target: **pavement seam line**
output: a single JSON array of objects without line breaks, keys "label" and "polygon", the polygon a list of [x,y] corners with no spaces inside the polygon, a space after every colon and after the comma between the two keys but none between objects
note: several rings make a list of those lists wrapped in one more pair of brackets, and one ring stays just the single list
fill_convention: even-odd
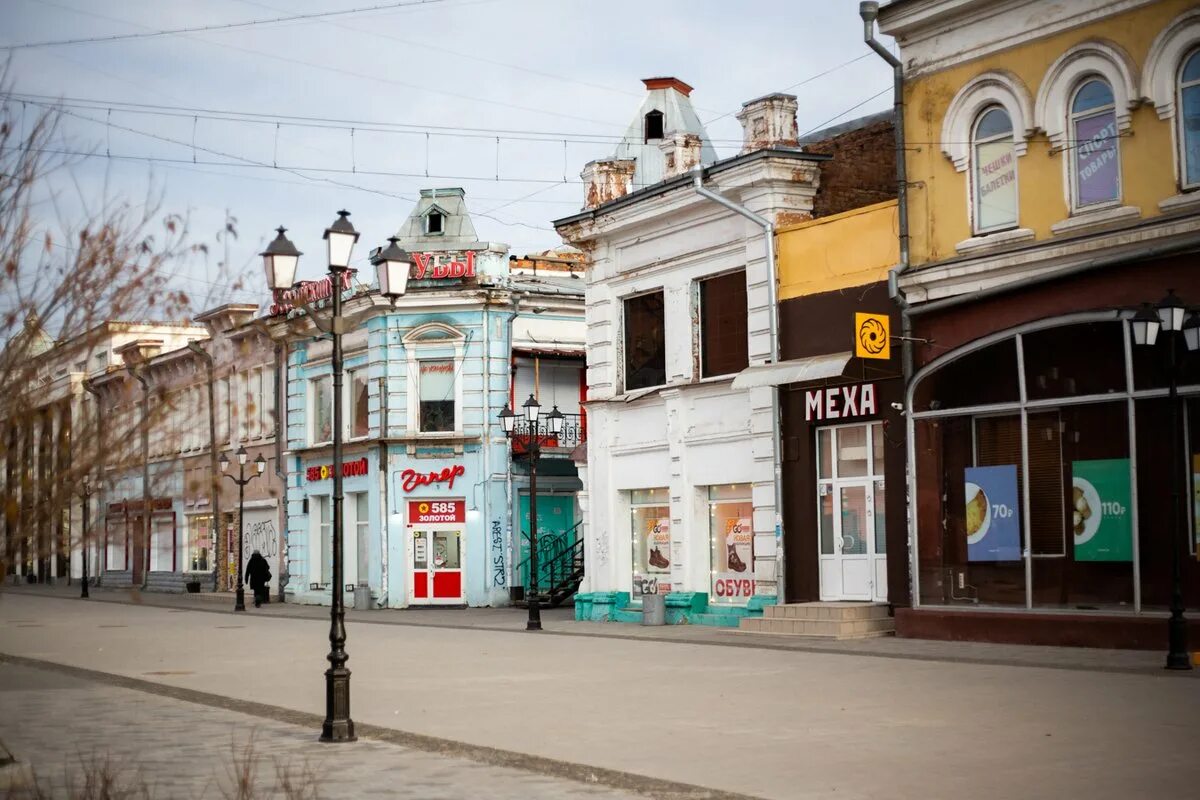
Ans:
[{"label": "pavement seam line", "polygon": [[[849,657],[864,657],[910,661],[1056,670],[1091,673],[1098,672],[1157,678],[1200,678],[1200,671],[1173,672],[1139,667],[1047,663],[1030,659],[971,656],[955,656],[840,650],[828,647],[799,644],[773,644],[768,642],[677,639],[669,637],[624,634],[604,631],[586,632],[544,629],[540,635],[652,642],[670,644],[766,650],[777,652],[792,652]],[[505,627],[348,618],[346,623],[355,624],[489,632],[528,635],[526,630]],[[91,600],[106,603],[162,609],[179,609],[179,606],[150,599],[137,602],[125,599],[92,596]],[[33,597],[75,602],[76,598],[17,590],[9,592],[15,596]],[[321,618],[260,611],[254,615],[270,618],[313,621]],[[179,610],[213,614],[233,614],[229,609],[196,607]],[[760,634],[746,633],[737,636],[752,636]]]},{"label": "pavement seam line", "polygon": [[[759,797],[583,764],[379,726],[355,722],[356,733],[362,738],[440,755],[465,759],[484,764],[569,780],[589,786],[603,786],[665,800],[764,800]],[[132,677],[0,652],[0,662],[61,673],[77,678],[273,721],[308,728],[315,732],[323,723],[319,715],[252,701],[238,700],[213,693],[147,681]]]}]

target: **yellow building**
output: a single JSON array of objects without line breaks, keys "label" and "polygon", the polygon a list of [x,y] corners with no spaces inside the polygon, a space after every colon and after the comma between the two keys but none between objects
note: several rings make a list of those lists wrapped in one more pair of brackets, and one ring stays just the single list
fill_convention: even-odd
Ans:
[{"label": "yellow building", "polygon": [[[902,86],[908,223],[893,292],[912,342],[912,362],[904,404],[908,419],[913,608],[896,615],[901,634],[1164,648],[1171,630],[1172,662],[1181,665],[1182,606],[1200,607],[1200,566],[1195,559],[1199,525],[1182,487],[1200,485],[1200,354],[1186,360],[1185,335],[1164,325],[1156,343],[1138,344],[1141,328],[1130,323],[1140,302],[1158,302],[1169,290],[1200,303],[1200,272],[1194,267],[1200,242],[1200,11],[1193,0],[1075,0],[1071,1],[895,0],[877,10],[880,32],[897,38]],[[1176,358],[1180,401],[1170,401],[1171,358]],[[870,36],[877,3],[862,4]],[[1182,309],[1163,317],[1179,326],[1190,316]]]}]

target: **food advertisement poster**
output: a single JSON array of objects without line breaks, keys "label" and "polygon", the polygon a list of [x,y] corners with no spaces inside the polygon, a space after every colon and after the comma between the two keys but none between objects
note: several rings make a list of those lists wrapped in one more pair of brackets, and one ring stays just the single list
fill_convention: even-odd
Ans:
[{"label": "food advertisement poster", "polygon": [[965,468],[965,516],[968,551],[968,561],[1014,561],[1020,559],[1020,521],[1017,502],[1017,465],[1000,465]]},{"label": "food advertisement poster", "polygon": [[713,593],[717,600],[738,602],[746,600],[754,594],[753,563],[753,529],[749,517],[732,516],[724,518],[714,542],[714,567],[715,571]]},{"label": "food advertisement poster", "polygon": [[1132,544],[1130,464],[1128,459],[1072,461],[1071,511],[1074,540],[1074,556],[1076,561],[1108,561],[1123,562],[1132,560]]}]

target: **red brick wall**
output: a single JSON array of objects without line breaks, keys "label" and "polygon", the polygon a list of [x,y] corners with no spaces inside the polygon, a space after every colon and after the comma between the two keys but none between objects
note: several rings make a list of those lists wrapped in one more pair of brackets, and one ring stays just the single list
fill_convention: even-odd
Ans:
[{"label": "red brick wall", "polygon": [[894,127],[890,121],[882,121],[838,135],[818,143],[805,145],[805,151],[831,155],[832,159],[821,164],[820,184],[814,201],[813,218],[822,217],[897,198]]}]

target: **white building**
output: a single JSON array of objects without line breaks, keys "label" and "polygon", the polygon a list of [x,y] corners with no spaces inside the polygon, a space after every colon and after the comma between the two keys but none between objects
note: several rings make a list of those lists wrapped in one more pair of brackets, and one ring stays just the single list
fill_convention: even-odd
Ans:
[{"label": "white building", "polygon": [[[586,283],[589,441],[584,495],[587,573],[577,601],[577,617],[634,621],[642,594],[667,593],[668,620],[728,624],[775,601],[780,552],[776,507],[773,385],[735,388],[734,377],[772,359],[773,294],[768,254],[772,236],[763,225],[699,193],[696,182],[767,220],[805,218],[811,211],[821,157],[796,148],[795,98],[778,94],[747,103],[740,114],[747,142],[740,155],[703,166],[712,151],[688,101],[689,87],[674,79],[656,79],[635,123],[650,150],[622,145],[612,160],[592,162],[585,167],[587,210],[554,223],[564,239],[592,255]],[[637,189],[637,151],[656,161],[657,181]],[[659,111],[684,128],[658,129]]]}]

